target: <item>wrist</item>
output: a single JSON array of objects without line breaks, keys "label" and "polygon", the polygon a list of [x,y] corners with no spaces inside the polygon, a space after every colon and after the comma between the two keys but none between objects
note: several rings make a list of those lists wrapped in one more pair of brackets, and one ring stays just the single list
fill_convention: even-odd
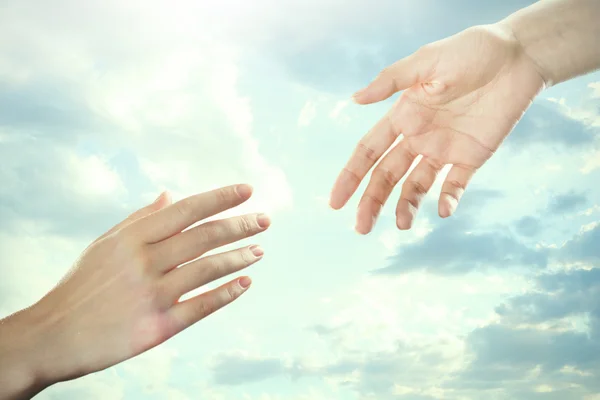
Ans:
[{"label": "wrist", "polygon": [[31,322],[32,311],[25,309],[0,320],[0,399],[29,399],[50,385],[43,381],[44,373],[40,371],[35,359],[36,346],[34,346],[36,329]]},{"label": "wrist", "polygon": [[542,82],[541,90],[550,87],[555,82],[551,74],[537,58],[532,53],[528,44],[521,39],[519,31],[519,25],[516,19],[511,16],[494,24],[498,29],[503,31],[510,40],[519,55],[531,68],[540,78]]},{"label": "wrist", "polygon": [[532,62],[548,87],[590,72],[600,68],[600,48],[597,44],[597,39],[600,35],[600,2],[596,0],[547,0],[538,2],[514,13],[499,23],[510,29],[512,33],[520,44],[523,52]]},{"label": "wrist", "polygon": [[64,354],[62,350],[64,341],[56,334],[61,329],[55,329],[40,306],[37,304],[0,320],[0,398],[18,400],[31,398],[53,384],[70,378],[61,375],[64,371],[59,362]]}]

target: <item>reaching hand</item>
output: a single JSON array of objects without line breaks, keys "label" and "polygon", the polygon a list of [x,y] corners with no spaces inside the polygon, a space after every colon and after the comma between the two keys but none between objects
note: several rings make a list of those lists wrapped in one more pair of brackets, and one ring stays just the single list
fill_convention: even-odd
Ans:
[{"label": "reaching hand", "polygon": [[68,275],[41,300],[29,309],[7,319],[2,333],[5,338],[14,337],[8,349],[0,345],[0,352],[18,380],[26,376],[35,382],[26,382],[36,392],[53,383],[79,377],[108,367],[139,354],[159,344],[236,299],[250,286],[249,277],[241,277],[220,287],[184,301],[179,301],[180,297],[194,289],[244,268],[261,259],[263,253],[258,245],[200,258],[206,252],[264,231],[271,224],[267,216],[249,215],[207,222],[190,229],[184,230],[199,221],[243,203],[251,196],[251,187],[241,184],[193,196],[172,204],[168,196],[163,194],[153,204],[138,211],[95,241],[85,250]]},{"label": "reaching hand", "polygon": [[402,134],[401,139],[377,165],[358,207],[356,230],[363,235],[371,231],[382,208],[396,184],[403,178],[419,154],[423,157],[404,182],[396,210],[396,221],[399,229],[410,229],[422,199],[429,190],[441,168],[448,164],[452,166],[443,185],[438,207],[440,217],[444,218],[453,214],[464,191],[475,172],[491,157],[545,84],[534,64],[526,55],[508,27],[497,24],[470,28],[456,35],[423,47],[413,54],[388,67],[367,87],[353,95],[358,104],[368,104],[381,101],[399,91],[405,90],[389,111],[362,139],[336,181],[331,194],[330,204],[335,210],[343,207],[356,190],[367,173]]}]

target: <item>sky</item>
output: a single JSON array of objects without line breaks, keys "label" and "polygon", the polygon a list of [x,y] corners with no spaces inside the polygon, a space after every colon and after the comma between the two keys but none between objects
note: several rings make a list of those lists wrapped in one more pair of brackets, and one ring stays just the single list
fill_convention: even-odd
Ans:
[{"label": "sky", "polygon": [[353,230],[358,195],[342,211],[333,211],[326,204],[332,184],[359,139],[393,102],[358,107],[349,98],[383,68],[422,46],[473,25],[494,22],[531,3],[518,0],[500,2],[423,0],[190,1],[0,0],[0,308],[2,317],[36,302],[61,279],[84,248],[99,235],[168,188],[176,201],[192,194],[235,183],[248,182],[256,188],[252,199],[234,212],[266,211],[273,218],[270,230],[253,239],[265,249],[264,259],[247,270],[254,284],[239,300],[147,353],[102,372],[50,387],[38,399],[391,400],[542,399],[599,400],[600,392],[600,185],[600,73],[584,76],[543,91],[496,155],[477,173],[455,216],[443,221],[436,214],[442,177],[436,182],[411,232],[395,229],[394,201],[386,206],[373,233],[362,237]]}]

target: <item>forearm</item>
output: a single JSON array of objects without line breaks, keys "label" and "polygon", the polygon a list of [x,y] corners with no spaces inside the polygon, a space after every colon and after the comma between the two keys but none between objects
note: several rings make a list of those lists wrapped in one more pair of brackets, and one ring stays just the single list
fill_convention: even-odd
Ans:
[{"label": "forearm", "polygon": [[54,335],[49,334],[44,327],[43,316],[38,314],[32,307],[0,320],[0,400],[14,400],[29,399],[60,379],[55,379],[52,365],[56,358],[51,355],[57,353],[59,346],[53,339]]},{"label": "forearm", "polygon": [[578,76],[591,72],[600,68],[600,0],[542,0],[513,14],[501,22],[508,25],[526,53],[536,65],[547,86],[551,86]]}]

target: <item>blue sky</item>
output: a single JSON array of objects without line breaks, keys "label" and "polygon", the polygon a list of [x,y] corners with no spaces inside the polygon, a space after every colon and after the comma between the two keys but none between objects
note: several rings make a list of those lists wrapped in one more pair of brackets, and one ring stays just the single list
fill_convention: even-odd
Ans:
[{"label": "blue sky", "polygon": [[315,0],[283,2],[273,0],[177,1],[58,1],[50,3],[4,0],[0,4],[0,120],[0,316],[7,315],[36,301],[58,281],[89,242],[134,210],[153,200],[165,188],[175,199],[228,184],[247,182],[255,186],[255,197],[235,213],[261,210],[271,214],[273,225],[259,240],[266,252],[264,260],[249,269],[254,285],[240,300],[150,352],[105,371],[56,386],[41,394],[39,399],[162,399],[327,400],[600,399],[600,258],[600,187],[600,73],[589,75],[544,91],[500,150],[476,176],[455,216],[442,222],[436,215],[440,182],[434,186],[412,231],[396,231],[393,202],[386,206],[375,230],[366,237],[353,232],[356,198],[336,213],[326,205],[331,185],[359,138],[376,122],[393,100],[361,108],[348,99],[388,64],[431,42],[475,24],[492,22],[531,2],[513,0],[501,2],[422,0]]}]

